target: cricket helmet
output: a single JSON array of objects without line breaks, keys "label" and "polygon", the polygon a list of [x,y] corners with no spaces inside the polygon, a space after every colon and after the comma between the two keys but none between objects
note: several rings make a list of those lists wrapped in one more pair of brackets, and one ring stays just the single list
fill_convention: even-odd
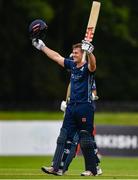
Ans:
[{"label": "cricket helmet", "polygon": [[41,19],[37,19],[33,21],[32,21],[29,26],[29,33],[30,39],[37,38],[35,39],[40,39],[44,40],[46,32],[46,30],[48,27],[46,23],[42,20]]}]

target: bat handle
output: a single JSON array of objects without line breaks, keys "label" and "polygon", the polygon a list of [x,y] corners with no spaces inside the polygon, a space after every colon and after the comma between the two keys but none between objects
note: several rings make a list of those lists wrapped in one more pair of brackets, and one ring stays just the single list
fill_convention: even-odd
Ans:
[{"label": "bat handle", "polygon": [[84,51],[83,54],[82,58],[82,62],[84,62],[86,58],[86,51]]}]

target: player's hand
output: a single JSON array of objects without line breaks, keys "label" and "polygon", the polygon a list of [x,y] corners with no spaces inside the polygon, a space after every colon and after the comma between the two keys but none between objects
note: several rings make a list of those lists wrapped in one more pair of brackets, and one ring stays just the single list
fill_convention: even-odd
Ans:
[{"label": "player's hand", "polygon": [[67,106],[66,101],[62,101],[61,103],[60,110],[64,112],[65,112]]},{"label": "player's hand", "polygon": [[36,49],[41,50],[42,50],[42,48],[46,46],[42,40],[34,38],[33,40],[32,38],[32,44]]},{"label": "player's hand", "polygon": [[89,42],[85,40],[82,40],[82,47],[81,45],[82,50],[86,51],[88,54],[92,53],[94,49],[94,46]]},{"label": "player's hand", "polygon": [[92,94],[92,100],[94,101],[99,99],[99,98],[96,94],[95,96],[93,92]]}]

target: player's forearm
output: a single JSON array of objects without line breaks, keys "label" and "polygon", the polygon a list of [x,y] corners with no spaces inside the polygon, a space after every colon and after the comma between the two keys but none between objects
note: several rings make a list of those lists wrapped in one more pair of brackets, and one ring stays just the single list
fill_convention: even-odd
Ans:
[{"label": "player's forearm", "polygon": [[48,57],[54,61],[55,61],[60,64],[59,62],[61,58],[62,59],[64,58],[57,52],[51,49],[46,46],[41,49]]},{"label": "player's forearm", "polygon": [[97,95],[97,91],[95,90],[93,90],[92,93],[96,96]]},{"label": "player's forearm", "polygon": [[42,51],[52,60],[56,62],[60,65],[64,67],[64,57],[63,57],[57,52],[47,47],[44,42],[40,39],[38,39],[34,38],[33,40],[32,38],[32,45],[37,49]]},{"label": "player's forearm", "polygon": [[89,66],[89,70],[92,72],[96,70],[96,60],[95,56],[91,53],[89,54],[88,55],[88,60]]},{"label": "player's forearm", "polygon": [[42,48],[42,51],[51,59],[55,61],[57,61],[57,60],[59,57],[60,56],[59,53],[58,53],[55,51],[51,49],[46,46]]}]

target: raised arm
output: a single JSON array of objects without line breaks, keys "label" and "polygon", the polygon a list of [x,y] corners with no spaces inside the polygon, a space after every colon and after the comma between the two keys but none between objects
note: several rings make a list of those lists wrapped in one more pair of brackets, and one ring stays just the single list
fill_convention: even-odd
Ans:
[{"label": "raised arm", "polygon": [[46,46],[41,49],[51,60],[52,60],[56,62],[60,65],[64,67],[64,59],[66,58],[63,57],[57,52],[51,49]]},{"label": "raised arm", "polygon": [[83,40],[82,43],[82,50],[86,51],[87,57],[88,55],[88,67],[91,72],[95,71],[96,69],[96,59],[94,55],[93,54],[94,47],[90,42]]},{"label": "raised arm", "polygon": [[39,50],[40,50],[45,54],[52,60],[56,62],[63,67],[64,67],[64,59],[66,58],[63,57],[57,52],[47,47],[42,40],[38,39],[39,40],[33,39],[32,41],[32,45]]},{"label": "raised arm", "polygon": [[95,56],[91,53],[86,55],[88,56],[88,65],[89,71],[93,72],[94,71],[96,70],[96,60]]}]

